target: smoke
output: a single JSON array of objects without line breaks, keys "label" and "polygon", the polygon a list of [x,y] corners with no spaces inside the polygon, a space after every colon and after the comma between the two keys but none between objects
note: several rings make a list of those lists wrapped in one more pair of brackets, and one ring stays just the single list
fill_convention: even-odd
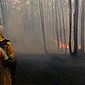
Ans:
[{"label": "smoke", "polygon": [[[65,48],[62,50],[60,50],[57,45],[57,48],[54,40],[57,40],[57,42],[61,42],[64,43],[66,38],[66,45],[68,45],[69,31],[69,13],[68,15],[69,10],[68,6],[68,2],[63,1],[62,4],[60,4],[60,0],[8,0],[6,3],[6,5],[5,9],[7,9],[7,11],[5,11],[7,15],[5,16],[7,17],[5,23],[6,21],[6,27],[8,27],[4,30],[6,30],[6,34],[7,38],[11,39],[11,40],[13,43],[15,52],[22,53],[45,53],[44,46],[46,46],[46,51],[49,53],[64,53]],[[44,32],[45,39],[44,38],[43,35],[42,27],[42,23],[41,20],[43,16]],[[80,32],[80,30],[78,34],[79,38],[79,46],[80,44],[80,35],[79,37]],[[62,17],[62,11],[59,11],[62,9],[64,12]],[[41,7],[39,1],[43,2],[42,3]],[[66,32],[65,36],[66,35],[64,39],[64,32],[65,34]],[[63,29],[65,29],[65,32],[64,31]],[[45,40],[45,42],[44,44],[44,40]],[[62,5],[63,3],[63,6],[60,5]],[[80,27],[80,22],[79,25]],[[43,45],[45,44],[46,44],[47,45]],[[64,44],[62,45],[65,46]],[[57,3],[58,1],[58,5]],[[63,18],[64,20],[62,20]],[[62,22],[64,21],[64,23]],[[57,39],[58,38],[60,39]]]}]

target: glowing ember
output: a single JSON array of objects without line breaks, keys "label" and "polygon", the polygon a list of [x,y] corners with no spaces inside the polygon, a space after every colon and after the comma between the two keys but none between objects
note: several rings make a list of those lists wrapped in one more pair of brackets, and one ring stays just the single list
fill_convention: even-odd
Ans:
[{"label": "glowing ember", "polygon": [[[59,42],[59,46],[60,48],[64,48],[67,49],[65,48],[69,49],[69,45],[67,44],[65,44],[60,41]],[[56,44],[56,47],[58,47],[58,44],[57,40],[54,40]],[[82,48],[81,47],[81,45],[78,45],[78,49]]]},{"label": "glowing ember", "polygon": [[59,42],[60,44],[60,48],[63,48],[63,43]]},{"label": "glowing ember", "polygon": [[78,49],[81,49],[81,45],[78,45]]},{"label": "glowing ember", "polygon": [[[59,42],[59,47],[62,48],[69,48],[69,45],[65,44],[60,41]],[[56,45],[56,47],[58,47],[58,43],[56,39],[55,41]]]}]

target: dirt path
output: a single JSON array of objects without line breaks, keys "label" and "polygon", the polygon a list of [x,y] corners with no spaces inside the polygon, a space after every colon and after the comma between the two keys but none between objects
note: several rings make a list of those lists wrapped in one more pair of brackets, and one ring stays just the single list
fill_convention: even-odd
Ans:
[{"label": "dirt path", "polygon": [[84,56],[83,58],[78,57],[72,58],[68,55],[15,55],[17,56],[18,66],[17,65],[16,80],[15,85],[84,85],[85,81],[85,60]]}]

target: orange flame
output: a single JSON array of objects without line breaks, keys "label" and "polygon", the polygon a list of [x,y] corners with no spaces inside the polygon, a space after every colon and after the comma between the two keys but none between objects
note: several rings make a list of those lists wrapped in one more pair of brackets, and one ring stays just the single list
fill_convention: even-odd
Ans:
[{"label": "orange flame", "polygon": [[78,45],[78,49],[81,49],[81,45]]},{"label": "orange flame", "polygon": [[[69,49],[69,45],[67,44],[65,44],[60,41],[59,40],[59,45],[56,39],[55,41],[56,45],[56,47],[58,47],[58,44],[60,48],[64,48],[67,49],[65,48]],[[82,48],[81,47],[81,45],[78,45],[78,49]]]},{"label": "orange flame", "polygon": [[60,41],[59,44],[61,45],[58,47],[63,48],[69,48],[69,45],[67,44],[65,44]]},{"label": "orange flame", "polygon": [[[65,44],[60,41],[59,42],[59,47],[62,48],[69,48],[69,45],[67,44]],[[56,47],[58,47],[58,43],[56,39],[55,41],[56,45]]]}]

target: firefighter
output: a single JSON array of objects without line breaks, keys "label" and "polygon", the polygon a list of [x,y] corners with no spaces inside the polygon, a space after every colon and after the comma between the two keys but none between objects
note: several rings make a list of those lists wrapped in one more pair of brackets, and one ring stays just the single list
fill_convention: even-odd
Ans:
[{"label": "firefighter", "polygon": [[9,68],[11,73],[12,83],[15,79],[15,75],[16,67],[17,63],[14,56],[14,51],[13,46],[11,41],[7,39],[5,39],[4,34],[4,30],[2,26],[0,24],[0,46],[6,53],[8,57],[7,59],[7,56],[5,60],[4,61],[4,66]]}]

